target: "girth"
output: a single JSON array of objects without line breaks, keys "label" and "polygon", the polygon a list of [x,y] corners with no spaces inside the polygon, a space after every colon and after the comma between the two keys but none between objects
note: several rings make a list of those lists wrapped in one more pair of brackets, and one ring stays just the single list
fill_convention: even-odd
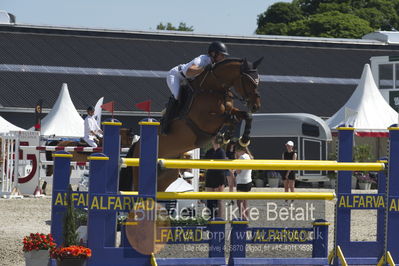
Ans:
[{"label": "girth", "polygon": [[184,120],[189,127],[190,127],[193,132],[197,137],[197,139],[195,143],[195,145],[199,147],[206,143],[210,141],[212,137],[216,136],[217,133],[213,134],[206,132],[199,128],[194,121],[192,121],[188,116],[184,117]]}]

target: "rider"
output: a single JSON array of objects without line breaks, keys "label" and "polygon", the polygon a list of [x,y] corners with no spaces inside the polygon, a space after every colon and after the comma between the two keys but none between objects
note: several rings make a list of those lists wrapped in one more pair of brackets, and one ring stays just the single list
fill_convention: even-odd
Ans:
[{"label": "rider", "polygon": [[218,62],[224,60],[226,55],[229,55],[227,48],[224,43],[217,41],[210,43],[208,49],[208,53],[198,56],[188,63],[176,66],[170,70],[167,76],[167,84],[169,88],[173,95],[170,98],[164,115],[162,119],[162,130],[164,133],[168,133],[168,125],[171,119],[176,115],[177,107],[183,105],[179,101],[180,86],[180,82],[185,79],[193,79],[202,73],[206,69],[211,69],[212,65],[213,64]]},{"label": "rider", "polygon": [[92,147],[97,147],[97,144],[95,140],[98,140],[98,138],[102,138],[103,131],[102,131],[97,123],[96,119],[93,117],[94,113],[94,108],[90,105],[87,109],[87,115],[84,121],[84,138],[83,138],[87,144]]}]

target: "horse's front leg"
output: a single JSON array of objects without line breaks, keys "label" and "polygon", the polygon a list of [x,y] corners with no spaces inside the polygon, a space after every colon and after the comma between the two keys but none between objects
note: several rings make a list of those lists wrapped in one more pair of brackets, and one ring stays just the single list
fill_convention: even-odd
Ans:
[{"label": "horse's front leg", "polygon": [[249,113],[245,111],[242,111],[238,109],[234,109],[232,110],[232,114],[235,118],[236,117],[237,122],[239,122],[243,120],[245,120],[245,125],[243,134],[239,139],[239,144],[244,147],[248,146],[250,143],[250,134],[252,123],[252,115]]}]

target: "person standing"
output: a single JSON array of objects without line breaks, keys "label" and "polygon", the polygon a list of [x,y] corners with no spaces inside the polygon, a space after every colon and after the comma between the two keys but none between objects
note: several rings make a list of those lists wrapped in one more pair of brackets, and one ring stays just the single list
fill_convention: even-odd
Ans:
[{"label": "person standing", "polygon": [[[285,192],[294,192],[295,184],[295,178],[296,178],[294,170],[285,170],[287,171],[283,171],[282,176],[284,187]],[[288,141],[285,145],[286,149],[287,150],[283,153],[282,158],[284,160],[297,160],[297,154],[294,149],[294,144],[292,141]]]},{"label": "person standing", "polygon": [[[236,178],[237,188],[237,192],[247,192],[251,191],[252,185],[252,170],[248,169],[244,169],[242,170],[236,170],[237,175]],[[235,149],[236,149],[236,158],[240,160],[249,160],[253,159],[253,157],[251,153],[247,147],[242,147],[242,146],[238,144]],[[246,200],[237,200],[237,204],[239,208],[239,212],[241,217],[241,219],[248,220],[248,201]]]},{"label": "person standing", "polygon": [[92,147],[96,147],[98,146],[96,142],[96,139],[98,142],[98,138],[102,138],[103,131],[102,131],[98,125],[96,120],[93,115],[94,115],[94,108],[90,105],[87,109],[87,115],[84,121],[84,140],[88,145]]},{"label": "person standing", "polygon": [[[225,185],[225,174],[226,170],[207,169],[205,176],[205,190],[208,192],[223,192]],[[211,141],[213,146],[206,152],[204,159],[226,159],[226,153],[221,147],[220,143],[216,137],[213,137]],[[222,217],[222,210],[221,201],[215,200],[207,200],[207,207],[210,209],[212,218],[216,216]]]},{"label": "person standing", "polygon": [[[227,180],[227,181],[229,188],[229,192],[234,192],[234,188],[236,187],[236,183],[235,172],[234,170],[226,170]],[[226,153],[227,159],[231,159],[231,160],[235,159],[235,142],[234,144],[231,140],[230,142],[226,148]],[[235,201],[231,200],[227,202],[226,205],[234,205],[234,202]]]}]

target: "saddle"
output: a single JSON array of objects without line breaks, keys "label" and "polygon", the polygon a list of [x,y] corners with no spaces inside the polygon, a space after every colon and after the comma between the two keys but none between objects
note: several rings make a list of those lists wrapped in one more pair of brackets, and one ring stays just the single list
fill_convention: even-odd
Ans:
[{"label": "saddle", "polygon": [[166,106],[166,110],[163,115],[161,119],[161,133],[167,135],[169,132],[169,127],[171,122],[177,119],[181,119],[185,117],[188,113],[191,107],[193,101],[194,91],[192,87],[186,82],[183,82],[180,87],[179,100],[177,100],[172,96],[170,97],[168,102]]}]

